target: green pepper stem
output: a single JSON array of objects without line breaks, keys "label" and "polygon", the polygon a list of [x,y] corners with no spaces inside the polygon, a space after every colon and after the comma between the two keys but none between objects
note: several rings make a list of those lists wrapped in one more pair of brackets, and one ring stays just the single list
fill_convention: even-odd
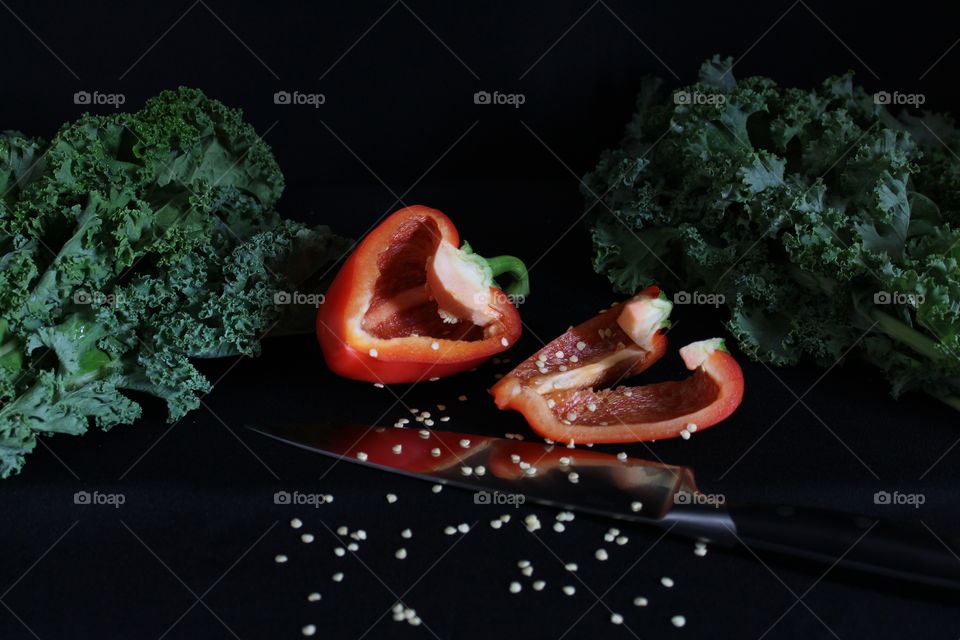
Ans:
[{"label": "green pepper stem", "polygon": [[487,263],[491,269],[494,278],[505,273],[509,274],[513,277],[513,281],[503,290],[507,295],[516,296],[528,296],[530,291],[528,270],[523,262],[519,258],[504,255],[490,258],[486,258]]}]

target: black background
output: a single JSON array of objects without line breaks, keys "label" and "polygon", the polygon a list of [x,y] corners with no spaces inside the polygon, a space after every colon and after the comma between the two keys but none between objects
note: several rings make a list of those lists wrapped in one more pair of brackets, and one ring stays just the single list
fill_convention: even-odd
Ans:
[{"label": "black background", "polygon": [[[470,494],[449,489],[436,496],[422,483],[340,464],[259,438],[241,429],[247,421],[323,420],[391,423],[416,408],[448,404],[449,428],[473,433],[529,432],[518,415],[498,413],[484,390],[510,365],[491,365],[443,381],[381,389],[335,377],[326,370],[312,336],[268,340],[259,359],[203,363],[203,369],[217,385],[200,409],[173,426],[164,423],[163,408],[151,401],[140,424],[78,438],[57,437],[38,447],[21,475],[3,483],[0,571],[0,638],[297,638],[303,624],[315,623],[324,637],[594,637],[902,637],[958,637],[960,624],[954,597],[809,566],[716,549],[699,559],[688,542],[633,528],[624,547],[602,541],[609,523],[581,516],[561,534],[552,531],[553,511],[525,506],[498,532],[487,523],[506,509],[473,504]],[[73,92],[123,93],[129,110],[164,88],[193,85],[243,111],[274,149],[288,179],[283,214],[359,238],[381,216],[404,204],[423,203],[446,211],[481,254],[512,253],[532,263],[533,294],[521,309],[528,330],[509,356],[517,360],[613,299],[604,280],[592,273],[577,178],[589,170],[601,150],[617,141],[643,74],[659,74],[675,85],[692,81],[700,63],[715,52],[740,58],[735,75],[761,74],[804,88],[850,68],[868,89],[924,93],[929,108],[956,111],[957,21],[942,4],[916,3],[894,10],[819,2],[737,4],[588,2],[434,3],[172,3],[161,5],[0,3],[0,52],[4,65],[0,126],[44,136],[81,113]],[[733,419],[692,439],[604,448],[695,467],[702,488],[735,499],[819,505],[923,522],[938,536],[956,532],[957,414],[920,395],[893,401],[870,370],[849,362],[825,372],[808,366],[774,371],[746,361],[747,397]],[[676,308],[673,345],[722,333],[721,317],[697,307]],[[275,490],[330,493],[336,501],[316,509],[273,504]],[[336,558],[334,530],[342,524],[369,532],[358,555]],[[924,493],[922,508],[874,505],[876,490]],[[76,490],[124,494],[121,509],[73,504]],[[273,104],[279,90],[325,94],[322,107]],[[524,94],[523,106],[474,105],[474,91]],[[423,627],[394,623],[387,611],[399,598],[418,610]],[[537,594],[515,565],[528,558],[548,587]],[[546,527],[533,537],[519,523],[527,513],[537,513]],[[464,522],[477,525],[467,536],[445,536],[442,528]],[[657,375],[681,375],[676,356],[667,356]],[[675,630],[668,619],[685,614],[688,626]],[[605,564],[592,557],[601,545],[612,555]],[[521,594],[507,592],[511,579],[525,583]],[[611,610],[625,615],[624,626],[609,623]],[[651,600],[644,610],[630,604],[640,594]],[[571,560],[581,566],[575,577],[562,569]],[[400,545],[410,551],[406,561],[392,557]],[[659,585],[664,574],[677,581],[671,590]],[[573,598],[560,593],[566,583],[578,588]],[[306,523],[296,532],[287,523],[294,516]],[[307,530],[317,537],[311,545],[298,540]]]}]

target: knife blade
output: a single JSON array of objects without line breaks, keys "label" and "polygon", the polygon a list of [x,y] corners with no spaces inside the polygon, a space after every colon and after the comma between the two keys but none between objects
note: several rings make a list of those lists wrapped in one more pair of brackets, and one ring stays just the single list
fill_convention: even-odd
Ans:
[{"label": "knife blade", "polygon": [[692,469],[577,448],[435,430],[361,425],[289,424],[248,426],[253,431],[291,445],[353,463],[475,491],[475,502],[490,504],[516,504],[522,500],[662,528],[674,533],[727,546],[743,545],[753,550],[786,554],[830,566],[838,565],[867,573],[952,589],[960,589],[960,539],[936,535],[926,528],[849,513],[788,505],[728,505],[724,499],[699,492]]}]

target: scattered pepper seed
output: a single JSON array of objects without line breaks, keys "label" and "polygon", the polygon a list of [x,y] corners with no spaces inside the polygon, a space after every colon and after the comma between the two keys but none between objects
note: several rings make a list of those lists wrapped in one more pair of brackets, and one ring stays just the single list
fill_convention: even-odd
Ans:
[{"label": "scattered pepper seed", "polygon": [[606,561],[609,557],[608,553],[604,548],[600,548],[596,550],[595,555],[596,559],[602,561]]},{"label": "scattered pepper seed", "polygon": [[290,524],[291,528],[298,529],[302,527],[303,523],[299,518],[293,518],[290,522]]},{"label": "scattered pepper seed", "polygon": [[378,353],[377,349],[373,348],[371,348],[368,353],[369,353],[370,357],[376,358],[378,357]]},{"label": "scattered pepper seed", "polygon": [[345,555],[346,554],[346,550],[342,547],[336,547],[334,550],[334,554],[339,557],[341,557]]},{"label": "scattered pepper seed", "polygon": [[582,341],[578,341],[576,344],[576,348],[581,351],[585,349],[586,345],[586,343]]},{"label": "scattered pepper seed", "polygon": [[643,507],[642,503],[639,501],[635,501],[631,503],[631,507],[632,511],[637,512],[641,511]]},{"label": "scattered pepper seed", "polygon": [[286,555],[282,554],[277,554],[274,559],[276,563],[280,564],[285,563],[288,561],[288,557]]},{"label": "scattered pepper seed", "polygon": [[344,573],[342,572],[338,572],[333,574],[332,579],[336,582],[340,582],[342,581],[344,577]]},{"label": "scattered pepper seed", "polygon": [[661,578],[661,584],[665,587],[669,588],[673,587],[675,583],[673,579],[665,576]]},{"label": "scattered pepper seed", "polygon": [[434,493],[439,493],[443,490],[443,485],[437,484],[436,484],[432,486],[431,491]]},{"label": "scattered pepper seed", "polygon": [[347,545],[347,549],[352,552],[355,552],[359,550],[359,546],[358,544],[354,542]]},{"label": "scattered pepper seed", "polygon": [[434,340],[431,344],[431,349],[434,350],[439,350],[440,346],[439,342],[435,341]]},{"label": "scattered pepper seed", "polygon": [[533,532],[541,528],[541,524],[538,518],[535,514],[530,514],[524,518],[524,523],[528,531]]},{"label": "scattered pepper seed", "polygon": [[620,546],[627,544],[628,540],[629,539],[625,536],[617,536],[615,540],[616,544]]},{"label": "scattered pepper seed", "polygon": [[681,615],[676,615],[671,618],[671,622],[675,627],[680,628],[686,625],[686,618]]},{"label": "scattered pepper seed", "polygon": [[434,448],[430,451],[432,457],[438,457],[442,454],[439,448]]},{"label": "scattered pepper seed", "polygon": [[396,495],[392,493],[388,493],[387,495],[386,493],[386,501],[391,504],[396,503],[398,499]]},{"label": "scattered pepper seed", "polygon": [[694,554],[700,557],[704,557],[707,553],[708,549],[706,543],[702,542],[696,542],[694,548]]},{"label": "scattered pepper seed", "polygon": [[447,535],[454,535],[457,531],[458,530],[454,527],[452,526],[448,526],[444,528],[444,533]]},{"label": "scattered pepper seed", "polygon": [[469,525],[465,523],[460,523],[457,528],[459,532],[464,534],[468,533],[470,529]]},{"label": "scattered pepper seed", "polygon": [[532,584],[532,588],[536,591],[542,591],[546,585],[546,582],[542,580],[537,580]]},{"label": "scattered pepper seed", "polygon": [[495,519],[490,522],[490,526],[495,529],[499,529],[502,527],[503,523],[500,519]]},{"label": "scattered pepper seed", "polygon": [[628,457],[626,453],[624,452],[619,452],[617,455],[618,460],[622,462],[626,461]]},{"label": "scattered pepper seed", "polygon": [[634,598],[633,602],[634,606],[641,607],[646,607],[648,604],[648,599],[641,596]]},{"label": "scattered pepper seed", "polygon": [[321,600],[322,597],[320,593],[316,592],[313,592],[308,595],[307,599],[311,602],[315,602]]},{"label": "scattered pepper seed", "polygon": [[356,456],[358,460],[362,461],[366,461],[368,458],[368,454],[364,452],[360,451],[362,452],[358,452]]},{"label": "scattered pepper seed", "polygon": [[470,447],[471,443],[469,439],[461,439],[459,442],[460,446],[465,449]]},{"label": "scattered pepper seed", "polygon": [[567,585],[562,588],[564,594],[568,596],[573,596],[576,592],[576,588],[570,585]]},{"label": "scattered pepper seed", "polygon": [[553,528],[555,532],[560,533],[564,532],[565,530],[565,526],[563,523],[558,521],[554,523]]},{"label": "scattered pepper seed", "polygon": [[347,535],[349,531],[347,527],[345,526],[340,526],[336,531],[336,532],[339,536],[343,536]]},{"label": "scattered pepper seed", "polygon": [[401,547],[394,554],[396,558],[402,560],[406,558],[407,556],[407,551],[406,549]]},{"label": "scattered pepper seed", "polygon": [[510,592],[514,594],[518,593],[523,589],[520,583],[516,581],[510,582],[509,588]]},{"label": "scattered pepper seed", "polygon": [[303,542],[308,544],[314,542],[315,538],[316,537],[312,534],[308,533],[304,533],[301,536],[302,543]]},{"label": "scattered pepper seed", "polygon": [[578,565],[575,563],[567,563],[564,568],[568,571],[572,572],[576,572],[578,569]]},{"label": "scattered pepper seed", "polygon": [[501,345],[505,347],[509,346],[509,342],[506,337],[502,337],[500,343],[501,341]]},{"label": "scattered pepper seed", "polygon": [[303,626],[301,631],[304,636],[312,636],[316,634],[317,629],[316,625],[312,624],[307,625]]},{"label": "scattered pepper seed", "polygon": [[612,613],[610,619],[613,624],[619,625],[623,623],[623,617],[621,614],[617,613]]}]

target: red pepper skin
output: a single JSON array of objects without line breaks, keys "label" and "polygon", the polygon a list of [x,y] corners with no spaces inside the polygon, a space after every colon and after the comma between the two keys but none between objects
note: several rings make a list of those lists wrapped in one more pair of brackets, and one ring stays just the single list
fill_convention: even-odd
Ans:
[{"label": "red pepper skin", "polygon": [[[317,335],[326,363],[335,373],[352,379],[390,384],[414,382],[435,377],[443,377],[471,369],[514,344],[521,335],[521,321],[516,308],[500,290],[491,287],[489,293],[491,304],[500,315],[494,334],[479,340],[434,339],[429,336],[410,336],[386,339],[378,338],[365,331],[362,325],[380,271],[378,259],[382,251],[388,248],[405,225],[414,222],[426,225],[435,241],[445,240],[455,246],[461,245],[459,235],[452,221],[440,211],[422,206],[410,206],[393,213],[364,238],[342,267],[326,294],[317,316]],[[432,349],[433,342],[439,343],[439,349]],[[371,349],[375,349],[376,356],[371,356]]]},{"label": "red pepper skin", "polygon": [[[533,356],[519,365],[491,389],[498,407],[519,411],[538,435],[559,443],[622,443],[669,438],[704,429],[726,419],[741,403],[744,391],[743,371],[717,338],[689,345],[679,351],[692,375],[685,380],[611,389],[605,387],[646,368],[662,356],[666,349],[666,337],[658,333],[649,340],[647,352],[622,349],[610,350],[608,342],[586,343],[584,352],[589,355],[560,373],[556,368],[544,374]],[[541,356],[569,347],[574,341],[596,335],[598,327],[613,327],[624,305],[616,305],[611,309],[565,333],[540,351]],[[660,291],[652,287],[632,299],[631,303],[658,296]],[[595,370],[571,383],[571,372],[591,367]],[[630,357],[617,360],[613,356],[625,353]]]}]

